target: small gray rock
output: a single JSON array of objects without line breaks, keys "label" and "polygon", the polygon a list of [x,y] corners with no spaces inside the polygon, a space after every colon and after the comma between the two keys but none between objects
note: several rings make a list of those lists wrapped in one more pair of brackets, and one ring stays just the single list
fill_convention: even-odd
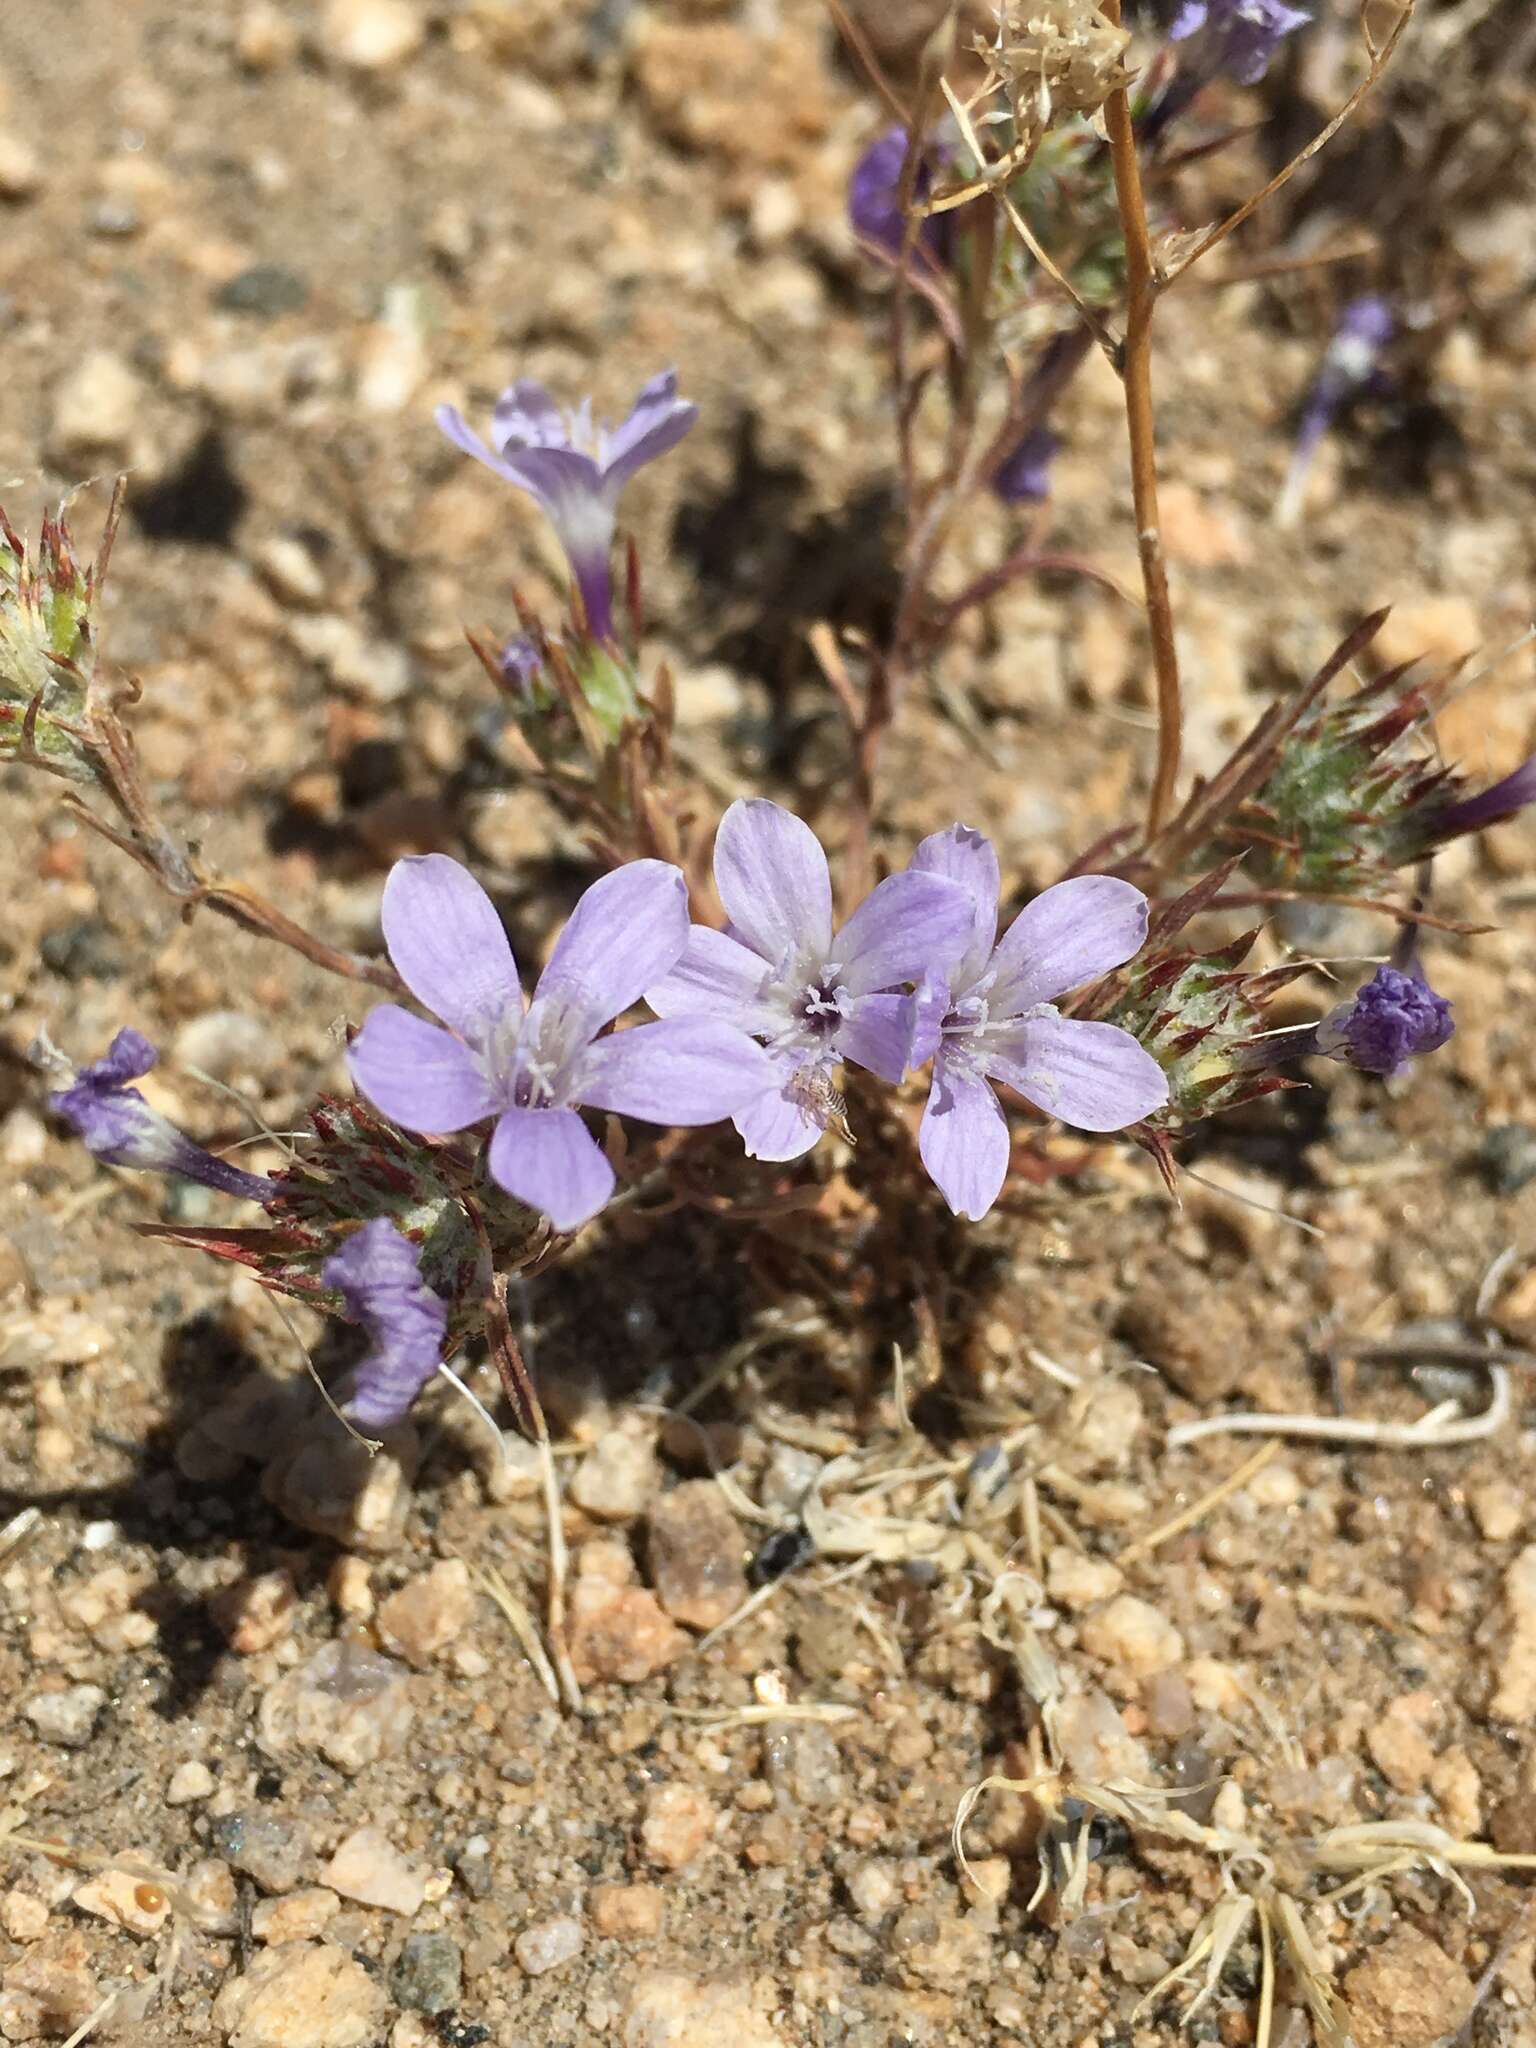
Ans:
[{"label": "small gray rock", "polygon": [[461,2003],[463,1970],[460,1948],[445,1932],[426,1932],[410,1935],[404,1943],[391,1975],[391,1988],[398,2005],[432,2016],[455,2009]]},{"label": "small gray rock", "polygon": [[1515,1123],[1497,1126],[1486,1132],[1479,1150],[1479,1162],[1488,1181],[1496,1193],[1504,1195],[1516,1194],[1536,1177],[1536,1131],[1529,1125]]},{"label": "small gray rock", "polygon": [[258,263],[240,272],[219,288],[214,301],[220,309],[269,318],[301,310],[309,299],[309,287],[303,278],[280,264]]},{"label": "small gray rock", "polygon": [[212,1849],[235,1869],[249,1875],[263,1892],[274,1895],[292,1892],[302,1883],[314,1881],[314,1856],[309,1830],[303,1823],[250,1809],[241,1809],[215,1818],[209,1831]]},{"label": "small gray rock", "polygon": [[70,1749],[84,1748],[92,1738],[107,1697],[100,1687],[83,1683],[58,1692],[42,1694],[25,1704],[24,1713],[42,1740]]}]

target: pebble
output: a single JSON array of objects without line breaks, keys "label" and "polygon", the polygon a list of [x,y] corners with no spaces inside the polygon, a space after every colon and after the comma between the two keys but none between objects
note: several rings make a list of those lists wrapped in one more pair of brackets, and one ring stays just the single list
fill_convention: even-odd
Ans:
[{"label": "pebble", "polygon": [[1536,1712],[1536,1544],[1525,1546],[1505,1573],[1504,1590],[1509,1625],[1503,1637],[1497,1684],[1488,1711],[1492,1718],[1518,1724],[1527,1722]]},{"label": "pebble", "polygon": [[425,1899],[425,1880],[419,1869],[396,1850],[380,1828],[365,1825],[344,1838],[322,1873],[323,1881],[338,1893],[361,1904],[382,1908],[409,1917],[419,1911]]},{"label": "pebble", "polygon": [[1469,1487],[1467,1498],[1472,1517],[1482,1537],[1488,1542],[1501,1543],[1511,1540],[1519,1533],[1525,1518],[1524,1498],[1521,1490],[1509,1481],[1494,1479]]},{"label": "pebble", "polygon": [[415,53],[424,38],[424,23],[420,11],[407,0],[330,0],[320,22],[319,43],[323,56],[345,68],[366,73],[382,73],[393,69]]},{"label": "pebble", "polygon": [[422,1932],[407,1936],[391,1974],[391,1989],[398,2005],[432,2016],[456,2009],[462,1998],[463,1964],[460,1948],[450,1936],[441,1932]]},{"label": "pebble", "polygon": [[266,1894],[284,1894],[293,1891],[313,1872],[314,1858],[310,1831],[305,1822],[247,1807],[217,1816],[211,1823],[209,1839],[214,1849],[232,1868],[249,1876]]},{"label": "pebble", "polygon": [[785,2039],[771,2018],[776,2001],[773,1983],[744,1974],[719,1980],[698,1979],[674,1970],[644,1972],[631,1986],[625,2006],[623,2040],[632,2044],[655,2044],[655,2048],[720,2048],[723,2041],[731,2048],[785,2048]]},{"label": "pebble", "polygon": [[235,1933],[238,1922],[239,1897],[234,1874],[228,1863],[218,1858],[203,1858],[193,1864],[182,1883],[182,1890],[191,1904],[193,1924],[202,1932],[222,1936]]},{"label": "pebble", "polygon": [[121,459],[127,455],[141,424],[145,395],[141,379],[123,359],[109,350],[88,350],[62,380],[54,395],[50,444],[64,460]]},{"label": "pebble", "polygon": [[748,1594],[742,1532],[713,1480],[686,1481],[652,1506],[648,1522],[648,1556],[650,1575],[662,1607],[676,1620],[703,1631],[715,1628],[731,1616]]},{"label": "pebble", "polygon": [[264,1900],[253,1907],[250,1924],[253,1937],[269,1945],[290,1941],[318,1938],[339,1909],[340,1903],[337,1893],[326,1887],[316,1886],[301,1889],[284,1897]]},{"label": "pebble", "polygon": [[899,1866],[890,1858],[871,1858],[854,1867],[845,1880],[849,1899],[860,1919],[867,1923],[879,1922],[896,1907],[902,1896]]},{"label": "pebble", "polygon": [[298,39],[295,27],[271,0],[257,0],[243,12],[237,29],[235,47],[238,60],[245,69],[258,72],[272,71],[290,61],[297,51]]},{"label": "pebble", "polygon": [[1144,1782],[1151,1767],[1144,1745],[1130,1734],[1113,1702],[1102,1691],[1090,1689],[1069,1695],[1062,1701],[1057,1713],[1057,1734],[1065,1764],[1073,1774],[1092,1783],[1111,1784],[1122,1780]]},{"label": "pebble", "polygon": [[1078,1611],[1114,1597],[1123,1586],[1123,1573],[1112,1561],[1087,1556],[1067,1545],[1058,1545],[1051,1550],[1047,1562],[1047,1589],[1050,1599],[1071,1611]]},{"label": "pebble", "polygon": [[191,1019],[179,1029],[173,1042],[173,1059],[183,1067],[203,1071],[218,1080],[227,1082],[243,1074],[259,1075],[266,1071],[274,1056],[274,1044],[269,1023],[244,1011],[217,1008]]},{"label": "pebble", "polygon": [[76,1888],[71,1896],[73,1904],[81,1910],[106,1920],[140,1937],[149,1937],[160,1933],[170,1913],[170,1902],[163,1891],[151,1881],[124,1871],[113,1870],[102,1872]]},{"label": "pebble", "polygon": [[325,601],[328,585],[325,569],[315,553],[296,534],[280,533],[267,536],[253,548],[251,558],[257,570],[274,594],[285,603],[316,609]]},{"label": "pebble", "polygon": [[578,1465],[569,1490],[570,1500],[585,1513],[600,1521],[623,1522],[641,1514],[658,1486],[658,1469],[652,1437],[622,1427],[605,1432]]},{"label": "pebble", "polygon": [[417,1669],[424,1669],[463,1631],[473,1608],[473,1592],[468,1567],[461,1558],[440,1561],[383,1601],[378,1610],[377,1633],[384,1648],[402,1657]]},{"label": "pebble", "polygon": [[392,1433],[388,1447],[371,1456],[366,1449],[329,1427],[315,1430],[292,1451],[278,1456],[262,1475],[263,1496],[297,1526],[367,1555],[382,1555],[398,1547],[403,1537],[418,1456],[418,1438],[408,1426]]},{"label": "pebble", "polygon": [[1430,2048],[1431,2043],[1456,2038],[1471,2012],[1475,1989],[1465,1972],[1429,1937],[1412,1926],[1400,1925],[1343,1977],[1342,1988],[1356,2048]]},{"label": "pebble", "polygon": [[1436,1757],[1429,1731],[1438,1728],[1444,1713],[1437,1696],[1425,1690],[1399,1696],[1386,1707],[1366,1735],[1366,1746],[1373,1762],[1394,1790],[1407,1795],[1421,1790]]},{"label": "pebble", "polygon": [[1132,1298],[1121,1315],[1118,1333],[1190,1400],[1203,1404],[1220,1400],[1234,1391],[1252,1357],[1243,1311],[1230,1296],[1215,1290],[1192,1290],[1183,1271],[1172,1300],[1150,1290],[1156,1265],[1142,1292]]},{"label": "pebble", "polygon": [[402,1752],[416,1718],[406,1666],[349,1638],[324,1645],[306,1664],[278,1679],[263,1696],[257,1715],[258,1740],[268,1756],[281,1757],[301,1748],[315,1750],[349,1776],[379,1760]]},{"label": "pebble", "polygon": [[689,1639],[664,1612],[653,1594],[635,1583],[634,1565],[627,1548],[618,1542],[603,1540],[588,1543],[578,1552],[569,1603],[568,1649],[577,1680],[584,1685],[604,1679],[637,1684],[669,1666],[689,1646]]},{"label": "pebble", "polygon": [[208,1603],[211,1619],[236,1655],[252,1655],[271,1648],[291,1632],[297,1611],[298,1598],[296,1585],[289,1570],[282,1569],[242,1579],[216,1593]]},{"label": "pebble", "polygon": [[45,1902],[34,1895],[17,1889],[9,1891],[0,1899],[0,1926],[13,1941],[29,1943],[40,1939],[47,1930],[50,1913]]},{"label": "pebble", "polygon": [[1529,1125],[1514,1123],[1490,1128],[1483,1137],[1478,1154],[1479,1163],[1495,1193],[1508,1196],[1518,1192],[1536,1178],[1536,1131]]},{"label": "pebble", "polygon": [[837,1742],[828,1727],[814,1723],[787,1723],[764,1730],[762,1750],[764,1775],[781,1803],[816,1811],[833,1805],[844,1797],[848,1786]]},{"label": "pebble", "polygon": [[242,270],[219,287],[214,296],[214,302],[218,309],[269,318],[301,310],[307,303],[310,295],[308,283],[295,272],[279,264],[261,263]]},{"label": "pebble", "polygon": [[99,1986],[88,1962],[89,1950],[81,1933],[73,1930],[40,1943],[4,1970],[5,1992],[29,2003],[34,2035],[66,2035],[82,2025],[101,2000]]},{"label": "pebble", "polygon": [[368,1971],[337,1947],[295,1943],[265,1950],[242,1976],[226,1984],[214,2002],[213,2021],[226,2034],[229,2048],[374,2048],[390,2007],[387,1994]]},{"label": "pebble", "polygon": [[655,1939],[662,1931],[665,1913],[664,1893],[653,1884],[605,1884],[594,1887],[588,1898],[588,1911],[597,1935],[606,1938],[640,1941]]},{"label": "pebble", "polygon": [[515,1939],[514,1952],[519,1965],[528,1976],[541,1976],[570,1962],[580,1952],[584,1942],[584,1931],[579,1921],[572,1916],[555,1916],[527,1928]]},{"label": "pebble", "polygon": [[648,1861],[662,1869],[677,1870],[694,1860],[711,1840],[716,1812],[707,1797],[694,1787],[676,1781],[650,1787],[641,1828],[641,1846]]},{"label": "pebble", "polygon": [[196,1804],[211,1796],[215,1789],[216,1781],[207,1766],[197,1759],[191,1759],[178,1766],[169,1779],[164,1797],[166,1805],[174,1808]]},{"label": "pebble", "polygon": [[1140,1679],[1182,1662],[1185,1652],[1184,1639],[1158,1608],[1136,1596],[1121,1593],[1104,1608],[1085,1617],[1080,1635],[1085,1650]]},{"label": "pebble", "polygon": [[985,1982],[992,1973],[993,1959],[990,1917],[937,1912],[931,1904],[917,1903],[899,1915],[890,1932],[889,1946],[909,1974],[939,1991],[956,1991],[975,1982]]},{"label": "pebble", "polygon": [[475,1899],[483,1899],[489,1896],[493,1888],[494,1880],[490,1839],[483,1834],[477,1834],[467,1839],[453,1857],[453,1867],[466,1891]]},{"label": "pebble", "polygon": [[40,1695],[24,1704],[23,1712],[41,1739],[64,1748],[82,1749],[91,1741],[108,1697],[101,1687],[89,1684],[79,1684],[60,1691]]},{"label": "pebble", "polygon": [[41,161],[35,149],[20,137],[0,130],[0,199],[17,203],[31,197],[41,188],[43,177]]},{"label": "pebble", "polygon": [[410,690],[415,679],[411,661],[404,647],[368,636],[357,622],[332,612],[293,617],[288,622],[288,635],[299,650],[326,673],[338,688],[356,693],[370,703],[385,705],[398,701]]}]

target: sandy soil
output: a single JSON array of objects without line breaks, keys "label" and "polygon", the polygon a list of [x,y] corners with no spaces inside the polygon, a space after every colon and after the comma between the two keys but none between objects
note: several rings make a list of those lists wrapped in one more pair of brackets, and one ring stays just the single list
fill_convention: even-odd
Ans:
[{"label": "sandy soil", "polygon": [[[130,1021],[168,1048],[156,1099],[213,1143],[250,1133],[227,1082],[278,1132],[343,1075],[340,1032],[371,997],[205,916],[187,927],[151,885],[15,769],[0,771],[9,872],[0,924],[0,1496],[26,1519],[0,1564],[1,1794],[14,1840],[0,1883],[0,2035],[58,2041],[100,2010],[99,2037],[259,2048],[624,2043],[626,2048],[1172,2041],[1188,1990],[1141,2001],[1224,1896],[1295,1894],[1360,2048],[1536,2042],[1528,1877],[1470,1864],[1470,1902],[1424,1866],[1329,1906],[1297,1857],[1331,1829],[1392,1818],[1536,1853],[1536,1553],[1525,1376],[1497,1433],[1457,1449],[1283,1446],[1183,1529],[1167,1526],[1245,1464],[1239,1437],[1169,1449],[1168,1428],[1229,1406],[1411,1419],[1442,1399],[1486,1403],[1478,1346],[1531,1335],[1536,1221],[1535,828],[1517,823],[1446,863],[1445,908],[1486,931],[1432,950],[1460,1028],[1445,1052],[1393,1088],[1334,1072],[1203,1135],[1180,1210],[1129,1148],[1060,1143],[1061,1172],[964,1230],[927,1199],[881,1219],[879,1116],[805,1172],[818,1206],[764,1223],[689,1214],[599,1227],[522,1304],[561,1449],[587,1712],[560,1711],[506,1612],[541,1614],[547,1527],[529,1462],[499,1468],[472,1416],[437,1400],[356,1503],[283,1328],[249,1278],[133,1236],[135,1220],[211,1221],[213,1200],[98,1169],[47,1120],[25,1050],[41,1028],[83,1059]],[[0,480],[19,524],[83,478],[132,473],[106,614],[108,653],[145,685],[136,730],[155,795],[204,856],[348,946],[372,948],[388,860],[429,845],[461,853],[494,885],[523,957],[535,957],[589,873],[577,834],[508,770],[462,621],[510,625],[513,587],[553,614],[560,562],[534,515],[434,435],[435,401],[481,405],[517,372],[612,411],[671,362],[703,424],[625,500],[645,560],[652,654],[677,670],[681,745],[708,789],[798,800],[835,839],[843,740],[803,640],[815,619],[878,623],[889,596],[890,464],[881,291],[841,220],[842,182],[880,116],[815,6],[391,0],[331,8],[18,0],[0,47]],[[1166,525],[1190,687],[1190,767],[1208,770],[1274,689],[1304,674],[1363,609],[1391,601],[1387,657],[1502,649],[1530,618],[1533,546],[1530,91],[1468,36],[1425,47],[1340,161],[1239,247],[1246,268],[1344,229],[1392,237],[1379,271],[1410,317],[1395,386],[1329,442],[1301,525],[1272,526],[1291,424],[1342,287],[1327,268],[1185,291],[1160,315]],[[1037,888],[1141,797],[1152,749],[1147,664],[1132,612],[1099,583],[1058,576],[989,606],[894,742],[881,844],[892,858],[958,813],[993,833],[1015,885]],[[1025,1770],[1031,1642],[1068,1689],[1064,1744],[1078,1779],[1149,1785],[1272,1856],[1267,1872],[1124,1818],[1098,1820],[1072,1911],[1074,1828],[1012,1792],[982,1800],[959,1871],[950,1832],[966,1788]],[[1065,407],[1051,543],[1136,581],[1115,378],[1092,364]],[[1212,218],[1328,100],[1342,15],[1306,62],[1233,111],[1272,125],[1190,175],[1187,218]],[[1441,724],[1447,753],[1498,774],[1536,744],[1529,649],[1470,686]],[[700,1648],[812,1488],[841,1515],[876,1502],[892,1528],[823,1526],[823,1548]],[[1192,2035],[1244,2048],[1258,2024],[1261,1943],[1250,1919]],[[1380,950],[1380,927],[1346,918],[1308,943],[1340,956]],[[402,27],[399,55],[362,68],[355,40],[376,14]],[[1355,1356],[1406,1331],[1473,1361]],[[1273,2038],[1306,2040],[1302,1984],[1285,1969]],[[980,568],[1009,532],[989,509],[965,543]],[[864,9],[901,62],[904,9]]]}]

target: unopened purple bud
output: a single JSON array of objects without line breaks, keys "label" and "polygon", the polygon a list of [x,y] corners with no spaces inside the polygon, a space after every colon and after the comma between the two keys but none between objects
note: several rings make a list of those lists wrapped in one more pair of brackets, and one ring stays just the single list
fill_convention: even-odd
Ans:
[{"label": "unopened purple bud", "polygon": [[1027,432],[992,475],[991,486],[996,496],[1006,504],[1040,503],[1050,496],[1050,467],[1062,445],[1061,438],[1043,425]]},{"label": "unopened purple bud", "polygon": [[[911,144],[907,130],[899,126],[884,131],[861,154],[850,177],[846,198],[850,223],[861,240],[892,257],[899,257],[907,238],[907,220],[901,204],[902,181]],[[935,215],[923,221],[916,237],[917,246],[942,265],[950,247],[951,216]],[[922,201],[932,186],[931,160],[942,153],[938,144],[928,138],[923,144],[913,183],[913,198]]]},{"label": "unopened purple bud", "polygon": [[371,1349],[351,1375],[351,1389],[344,1402],[344,1413],[362,1430],[384,1431],[401,1421],[418,1395],[439,1369],[447,1317],[447,1304],[421,1281],[419,1251],[386,1217],[376,1217],[365,1223],[321,1269],[322,1281],[342,1294],[349,1315],[366,1329]]},{"label": "unopened purple bud", "polygon": [[148,1072],[158,1061],[158,1050],[139,1032],[127,1027],[117,1034],[103,1059],[78,1069],[72,1086],[49,1095],[50,1108],[72,1126],[93,1156],[104,1163],[143,1170],[167,1172],[232,1195],[267,1204],[278,1190],[268,1177],[248,1173],[199,1147],[147,1103],[139,1091],[127,1084]]},{"label": "unopened purple bud", "polygon": [[530,635],[518,635],[507,641],[500,658],[500,667],[504,682],[519,696],[531,702],[535,682],[543,671],[543,661],[539,648]]},{"label": "unopened purple bud", "polygon": [[1536,800],[1536,754],[1517,769],[1484,791],[1431,814],[1426,820],[1427,844],[1436,845],[1506,820]]},{"label": "unopened purple bud", "polygon": [[1316,1050],[1323,1055],[1346,1061],[1364,1071],[1384,1075],[1396,1073],[1407,1061],[1441,1047],[1454,1032],[1451,1003],[1433,990],[1422,975],[1384,964],[1347,1002],[1336,1007],[1316,1028]]}]

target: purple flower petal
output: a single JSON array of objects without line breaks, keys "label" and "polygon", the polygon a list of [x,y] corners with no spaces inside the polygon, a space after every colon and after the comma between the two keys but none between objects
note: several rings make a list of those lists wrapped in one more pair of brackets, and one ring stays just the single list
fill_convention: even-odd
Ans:
[{"label": "purple flower petal", "polygon": [[913,996],[913,1030],[908,1062],[910,1068],[919,1069],[938,1053],[942,1042],[942,1027],[951,1010],[954,1000],[951,983],[957,988],[965,987],[963,967],[951,974],[931,971],[918,986]]},{"label": "purple flower petal", "polygon": [[834,1043],[840,1056],[869,1070],[891,1085],[899,1085],[912,1059],[917,1002],[912,996],[884,993],[856,997],[838,1027]]},{"label": "purple flower petal", "polygon": [[742,1138],[747,1155],[767,1162],[785,1162],[800,1158],[819,1142],[828,1120],[823,1101],[831,1088],[829,1066],[814,1057],[808,1060],[792,1055],[769,1055],[780,1076],[779,1083],[737,1111],[731,1119]]},{"label": "purple flower petal", "polygon": [[406,857],[392,866],[383,894],[381,921],[391,961],[413,995],[454,1030],[477,1043],[493,1020],[510,1010],[521,1016],[523,999],[512,950],[491,900],[466,868],[443,854]]},{"label": "purple flower petal", "polygon": [[689,937],[687,885],[679,868],[657,859],[635,860],[600,878],[584,892],[555,945],[536,989],[536,1001],[557,1002],[582,1020],[588,1038],[669,974],[681,957]]},{"label": "purple flower petal", "polygon": [[564,414],[544,386],[535,379],[519,379],[500,394],[493,409],[493,439],[499,453],[506,457],[511,451],[532,448],[568,449],[571,445],[569,426]]},{"label": "purple flower petal", "polygon": [[744,1033],[712,1019],[682,1017],[628,1029],[593,1044],[583,1061],[580,1079],[581,1100],[589,1105],[667,1126],[705,1125],[726,1118],[775,1083],[774,1070],[766,1054]]},{"label": "purple flower petal", "polygon": [[433,419],[439,429],[454,445],[509,481],[517,481],[504,462],[469,428],[458,408],[445,404],[437,406]]},{"label": "purple flower petal", "polygon": [[995,945],[1000,891],[1000,872],[995,848],[983,834],[958,823],[921,841],[909,863],[909,870],[940,875],[964,888],[972,906],[971,937],[964,956],[954,969],[952,978],[955,989],[968,988],[984,971]]},{"label": "purple flower petal", "polygon": [[117,1032],[102,1059],[79,1068],[75,1082],[118,1087],[147,1073],[158,1063],[159,1051],[147,1038],[132,1027],[124,1027]]},{"label": "purple flower petal", "polygon": [[596,1215],[609,1199],[615,1184],[614,1170],[577,1113],[570,1108],[508,1109],[497,1122],[489,1148],[489,1168],[494,1179],[505,1190],[545,1215],[557,1231],[573,1231]]},{"label": "purple flower petal", "polygon": [[1421,972],[1406,973],[1386,963],[1346,1002],[1336,1007],[1315,1028],[1316,1049],[1325,1055],[1346,1060],[1363,1071],[1387,1075],[1396,1074],[1407,1061],[1442,1047],[1455,1032],[1451,1003],[1433,990]]},{"label": "purple flower petal", "polygon": [[979,1221],[993,1206],[1006,1178],[1011,1151],[1007,1120],[990,1086],[981,1078],[939,1061],[919,1130],[919,1151],[926,1168],[954,1214]]},{"label": "purple flower petal", "polygon": [[407,1130],[451,1134],[496,1111],[502,1099],[472,1052],[460,1039],[396,1006],[384,1004],[371,1011],[346,1055],[354,1084],[382,1114]]},{"label": "purple flower petal", "polygon": [[714,879],[725,909],[741,939],[774,968],[806,955],[824,956],[833,932],[831,880],[825,853],[809,827],[791,812],[765,799],[737,799],[726,811],[717,832],[714,854]]},{"label": "purple flower petal", "polygon": [[[673,971],[644,991],[644,1000],[660,1017],[703,1016],[726,1018],[749,1030],[767,973],[763,957],[729,936],[706,926],[691,926],[684,949]],[[765,1010],[763,1020],[764,1031],[772,1030],[773,1016]]]},{"label": "purple flower petal", "polygon": [[1014,1031],[995,1040],[987,1049],[987,1070],[1050,1115],[1085,1131],[1114,1131],[1134,1123],[1166,1103],[1169,1089],[1162,1068],[1127,1031],[1110,1024],[1044,1016],[1021,1022]]},{"label": "purple flower petal", "polygon": [[446,1304],[421,1281],[418,1250],[386,1217],[376,1217],[365,1223],[321,1269],[322,1282],[342,1293],[350,1315],[366,1328],[373,1348],[353,1372],[344,1407],[349,1418],[364,1431],[384,1431],[400,1421],[440,1364],[447,1316]]},{"label": "purple flower petal", "polygon": [[1016,1014],[1086,984],[1133,957],[1145,941],[1148,921],[1147,898],[1129,883],[1110,876],[1090,875],[1068,879],[1045,890],[1022,910],[1000,942],[995,957],[998,979],[989,999],[994,1015]]},{"label": "purple flower petal", "polygon": [[886,877],[864,900],[833,939],[831,951],[839,966],[839,981],[854,996],[885,989],[903,981],[920,981],[929,970],[950,968],[967,946],[973,926],[973,903],[964,889],[943,876],[909,871]]},{"label": "purple flower petal", "polygon": [[604,478],[616,492],[643,465],[671,450],[691,429],[698,419],[698,407],[677,397],[677,373],[670,369],[649,380],[638,395],[629,417],[610,435],[605,451]]}]

